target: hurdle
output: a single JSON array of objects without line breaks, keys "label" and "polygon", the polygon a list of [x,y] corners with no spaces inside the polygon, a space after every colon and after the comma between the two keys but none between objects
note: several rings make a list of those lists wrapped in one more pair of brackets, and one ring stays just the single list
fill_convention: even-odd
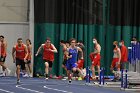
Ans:
[{"label": "hurdle", "polygon": [[[118,82],[111,82],[105,81],[105,68],[102,67],[100,70],[99,81],[95,82],[94,82],[91,84],[90,79],[89,75],[90,76],[89,72],[90,74],[90,70],[89,68],[85,69],[87,70],[86,73],[86,84],[94,85],[96,85],[100,87],[120,87],[120,84],[122,83]],[[112,86],[106,86],[108,85],[110,85]],[[115,85],[116,86],[113,86],[111,85]]]},{"label": "hurdle", "polygon": [[101,86],[105,84],[105,78],[104,80],[105,77],[104,76],[105,68],[101,68],[99,78],[100,76],[99,81],[99,86]]},{"label": "hurdle", "polygon": [[87,67],[86,68],[86,84],[90,84],[90,70],[89,66]]},{"label": "hurdle", "polygon": [[[134,77],[133,79],[129,79],[129,77],[128,77],[128,71],[126,69],[124,74],[124,71],[122,71],[121,76],[122,79],[121,79],[121,90],[128,90],[128,91],[140,91],[140,87],[134,87],[138,85],[140,85],[140,79],[135,79]],[[133,80],[134,79],[134,80]],[[139,81],[138,81],[139,80]]]},{"label": "hurdle", "polygon": [[121,84],[121,90],[130,91],[140,91],[140,86],[139,88],[140,84],[140,53],[139,55],[140,51],[140,44],[138,41],[136,44],[132,44],[131,42],[131,47],[128,47],[129,51],[129,66],[128,70],[122,71],[122,76],[121,74],[122,79]]},{"label": "hurdle", "polygon": [[[100,74],[98,78],[99,78],[99,81],[95,82],[92,82],[92,84],[90,79],[91,75],[91,71],[89,67],[90,66],[86,67],[86,85],[99,85],[103,84],[104,86],[104,79],[103,81],[104,77],[104,74],[103,76],[104,72],[104,68],[101,68],[100,70]],[[102,84],[102,82],[103,82],[103,83]]]},{"label": "hurdle", "polygon": [[[109,80],[106,81],[105,78],[105,73],[104,75],[105,71],[105,68],[103,68],[100,75],[100,84],[99,82],[100,85],[99,86],[105,87],[116,88],[120,88],[121,82],[120,81],[118,82],[107,81]],[[118,74],[118,71],[115,71],[115,74],[117,72]]]}]

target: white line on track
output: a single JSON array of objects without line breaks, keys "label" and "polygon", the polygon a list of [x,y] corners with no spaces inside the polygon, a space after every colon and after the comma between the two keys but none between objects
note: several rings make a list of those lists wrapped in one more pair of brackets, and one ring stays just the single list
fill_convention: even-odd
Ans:
[{"label": "white line on track", "polygon": [[2,89],[0,89],[0,91],[2,91],[8,93],[15,93],[13,92]]},{"label": "white line on track", "polygon": [[[24,80],[20,79],[23,81],[29,81],[36,82],[40,82],[42,80],[33,80],[27,79],[29,80]],[[6,82],[10,81],[9,82],[14,80],[1,80],[0,81],[4,81],[2,82],[6,81],[4,82],[8,81]],[[43,80],[42,81],[43,83]]]},{"label": "white line on track", "polygon": [[52,90],[57,91],[65,93],[74,93],[72,92],[67,91],[63,90],[60,90],[55,88],[51,88],[46,86],[43,87],[50,90]]},{"label": "white line on track", "polygon": [[45,93],[43,92],[42,92],[35,90],[30,89],[22,87],[20,86],[22,85],[16,85],[16,87],[21,89],[33,92],[38,93]]},{"label": "white line on track", "polygon": [[1,82],[0,85],[3,84],[10,85],[8,84],[15,84],[13,83],[8,83],[4,82],[4,83]]},{"label": "white line on track", "polygon": [[137,91],[135,92],[140,91],[140,89],[122,89],[120,90],[129,91]]},{"label": "white line on track", "polygon": [[100,87],[113,88],[121,88],[121,86],[115,85],[99,85]]}]

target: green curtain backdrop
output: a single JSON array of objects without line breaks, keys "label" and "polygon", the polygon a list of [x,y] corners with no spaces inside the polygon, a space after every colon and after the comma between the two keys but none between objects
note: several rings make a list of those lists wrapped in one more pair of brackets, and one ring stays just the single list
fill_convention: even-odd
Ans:
[{"label": "green curtain backdrop", "polygon": [[[85,61],[84,66],[90,66],[91,62],[89,58],[89,54],[93,51],[93,47],[92,38],[96,37],[100,44],[102,48],[101,55],[101,67],[105,67],[106,71],[106,74],[109,75],[110,73],[110,67],[113,54],[113,48],[112,44],[114,40],[120,41],[122,39],[124,40],[126,45],[129,46],[130,42],[130,39],[134,36],[136,36],[139,40],[140,38],[140,30],[139,26],[140,22],[139,12],[138,12],[140,1],[138,0],[35,0],[35,31],[34,52],[36,53],[37,50],[40,45],[45,42],[46,37],[50,37],[52,42],[56,47],[59,53],[55,54],[55,59],[53,67],[53,74],[59,75],[63,75],[63,70],[61,66],[62,64],[63,57],[62,48],[59,44],[60,40],[68,40],[73,37],[77,39],[78,40],[83,40],[83,42],[85,46]],[[34,57],[34,74],[39,73],[44,74],[44,64],[42,58],[42,54],[40,53],[38,57]]]},{"label": "green curtain backdrop", "polygon": [[[61,48],[60,43],[59,45],[60,40],[68,40],[73,37],[77,39],[78,40],[83,40],[85,47],[86,45],[85,52],[86,50],[85,63],[85,68],[88,64],[89,67],[90,63],[89,56],[88,56],[93,50],[93,46],[92,39],[95,35],[95,37],[99,37],[99,42],[101,42],[101,45],[104,46],[103,43],[103,39],[101,35],[103,30],[103,26],[101,25],[89,25],[71,24],[59,24],[49,23],[45,23],[43,24],[36,24],[35,29],[35,37],[38,37],[36,38],[35,39],[35,52],[36,52],[38,48],[41,44],[45,42],[46,37],[50,37],[51,38],[51,42],[55,45],[58,50],[58,52],[59,53],[55,54],[55,58],[53,70],[54,74],[61,75],[63,71],[62,67],[61,67],[63,59],[62,46]],[[43,75],[44,71],[44,66],[41,53],[40,54],[38,57],[35,57],[34,70],[34,72],[40,72],[40,70]],[[95,31],[98,31],[98,33],[95,33]],[[103,64],[102,65],[103,67]]]}]

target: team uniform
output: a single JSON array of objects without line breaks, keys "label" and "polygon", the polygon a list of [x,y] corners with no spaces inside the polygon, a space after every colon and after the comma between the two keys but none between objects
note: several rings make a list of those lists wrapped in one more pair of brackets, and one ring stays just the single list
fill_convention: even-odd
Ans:
[{"label": "team uniform", "polygon": [[77,64],[76,66],[78,52],[77,48],[70,48],[68,49],[69,55],[72,55],[72,58],[69,58],[67,61],[67,69],[70,70],[73,68],[77,67]]},{"label": "team uniform", "polygon": [[53,48],[51,44],[48,48],[45,44],[43,47],[44,51],[43,52],[43,59],[46,63],[47,61],[49,65],[49,67],[52,67],[54,59],[54,52],[49,51],[49,49],[53,50]]},{"label": "team uniform", "polygon": [[[81,51],[78,51],[78,57],[77,66],[78,68],[83,69],[84,65],[84,59],[81,59],[82,55]],[[84,55],[84,46],[80,45],[77,46],[80,47],[82,50]]]},{"label": "team uniform", "polygon": [[92,63],[93,66],[100,66],[100,60],[101,58],[100,53],[97,53],[97,46],[95,46],[94,49],[94,53],[91,53],[90,56],[91,61],[95,63]]},{"label": "team uniform", "polygon": [[31,54],[30,56],[31,53],[30,46],[27,46],[28,52],[27,60],[26,64],[30,64],[31,62]]},{"label": "team uniform", "polygon": [[15,48],[16,54],[16,66],[19,65],[20,65],[22,70],[25,70],[25,64],[24,60],[26,52],[25,51],[25,47],[23,43],[20,47],[19,47],[17,44]]},{"label": "team uniform", "polygon": [[113,58],[111,66],[116,69],[120,68],[120,64],[118,64],[119,60],[118,50],[117,52],[118,48],[114,48],[113,52],[114,52]]},{"label": "team uniform", "polygon": [[79,59],[77,63],[77,67],[80,69],[83,69],[84,65],[84,59]]},{"label": "team uniform", "polygon": [[66,50],[66,49],[63,48],[63,55],[64,53],[63,58],[63,63],[62,63],[65,67],[67,63],[67,58],[65,54]]},{"label": "team uniform", "polygon": [[122,47],[121,45],[121,69],[122,69],[126,68],[126,64],[128,60],[128,52],[127,47],[123,45]]},{"label": "team uniform", "polygon": [[6,56],[6,51],[4,49],[4,43],[1,43],[0,41],[0,62],[5,62]]}]

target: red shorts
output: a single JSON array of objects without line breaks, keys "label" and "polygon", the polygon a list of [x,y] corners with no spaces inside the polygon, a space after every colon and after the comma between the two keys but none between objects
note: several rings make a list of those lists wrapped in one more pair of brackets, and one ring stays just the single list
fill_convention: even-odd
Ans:
[{"label": "red shorts", "polygon": [[78,59],[77,66],[79,69],[83,69],[84,61],[84,59],[80,59],[79,61]]},{"label": "red shorts", "polygon": [[92,60],[92,65],[95,66],[100,66],[100,61],[101,57],[100,54],[96,54],[92,53],[90,55],[91,62]]},{"label": "red shorts", "polygon": [[[116,67],[116,68],[120,68],[120,64],[119,65],[117,65],[117,62],[119,61],[119,58],[113,58],[111,66],[114,68]],[[117,67],[116,66],[117,66]]]}]

